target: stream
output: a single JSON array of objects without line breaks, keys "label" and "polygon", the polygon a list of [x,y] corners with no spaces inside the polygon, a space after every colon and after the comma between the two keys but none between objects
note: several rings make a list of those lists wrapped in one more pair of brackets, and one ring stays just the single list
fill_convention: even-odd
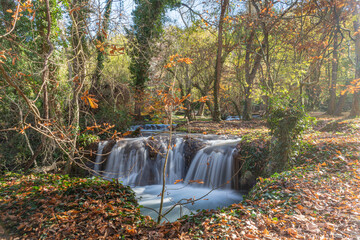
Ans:
[{"label": "stream", "polygon": [[[190,134],[176,133],[172,139],[166,170],[166,188],[163,214],[177,203],[183,203],[178,205],[167,215],[165,220],[174,221],[180,217],[194,213],[199,210],[220,208],[242,201],[242,191],[232,189],[233,163],[233,155],[236,150],[236,146],[241,139],[233,136]],[[146,125],[142,131],[143,136],[134,138],[126,138],[117,141],[108,154],[101,153],[108,142],[100,142],[98,149],[98,154],[94,168],[97,174],[108,180],[116,178],[125,185],[131,186],[135,193],[141,208],[142,214],[156,219],[159,207],[162,184],[162,171],[164,164],[169,138],[168,134],[159,132],[165,130],[167,125],[149,125],[150,131],[146,131]],[[106,154],[107,158],[104,162],[102,155]],[[134,129],[140,127],[135,125]]]}]

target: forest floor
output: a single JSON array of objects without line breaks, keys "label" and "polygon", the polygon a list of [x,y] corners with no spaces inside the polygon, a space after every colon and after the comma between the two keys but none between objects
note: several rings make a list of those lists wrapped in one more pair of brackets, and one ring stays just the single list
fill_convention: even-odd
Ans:
[{"label": "forest floor", "polygon": [[331,118],[321,114],[314,129],[305,135],[303,140],[307,146],[305,150],[296,160],[298,166],[289,171],[274,175],[270,178],[266,179],[259,178],[257,184],[247,196],[245,201],[221,210],[204,211],[187,219],[182,219],[178,222],[162,226],[158,237],[170,238],[178,235],[188,239],[199,238],[264,239],[360,239],[360,119]]},{"label": "forest floor", "polygon": [[6,240],[10,239],[10,236],[6,233],[4,228],[0,225],[0,240]]},{"label": "forest floor", "polygon": [[[13,174],[0,175],[0,219],[10,234],[21,239],[117,239],[121,238],[130,239],[207,239],[211,238],[246,239],[360,239],[360,119],[331,118],[319,114],[318,122],[313,131],[306,133],[303,139],[306,147],[296,160],[296,167],[289,171],[274,175],[268,179],[259,178],[257,184],[246,197],[244,201],[220,210],[204,210],[195,215],[186,217],[172,223],[167,223],[157,226],[152,219],[140,215],[133,192],[127,187],[121,187],[116,183],[95,179],[82,179],[56,175],[30,175],[24,176]],[[193,123],[190,127],[194,131],[219,134],[262,132],[267,131],[264,121],[256,120],[250,123],[239,121],[224,122],[221,128],[213,123]]]}]

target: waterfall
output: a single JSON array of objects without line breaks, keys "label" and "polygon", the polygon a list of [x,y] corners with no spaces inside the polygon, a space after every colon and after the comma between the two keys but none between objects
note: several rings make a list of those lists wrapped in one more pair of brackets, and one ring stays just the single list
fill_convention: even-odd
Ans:
[{"label": "waterfall", "polygon": [[[184,140],[181,138],[176,138],[174,147],[173,147],[169,150],[169,154],[168,159],[166,171],[167,175],[166,182],[170,184],[172,184],[177,180],[184,178],[185,171],[184,150]],[[162,144],[162,153],[157,155],[157,162],[161,162],[161,168],[162,170],[165,162],[167,147],[167,145],[168,141],[163,141]]]},{"label": "waterfall", "polygon": [[102,153],[105,146],[107,145],[108,141],[102,141],[104,142],[100,142],[98,147],[97,154],[94,166],[94,171],[98,174],[96,175],[100,175],[100,169],[102,157]]},{"label": "waterfall", "polygon": [[215,188],[231,188],[232,168],[232,164],[233,154],[235,150],[236,144],[240,141],[238,139],[234,140],[225,140],[211,141],[209,146],[202,149],[197,153],[192,161],[189,169],[185,179],[186,184],[192,181],[203,181],[202,185],[206,187]]},{"label": "waterfall", "polygon": [[136,138],[134,139],[124,139],[116,143],[113,148],[108,158],[104,172],[104,178],[109,179],[115,178],[120,180],[126,185],[134,185],[153,184],[150,182],[146,183],[145,177],[152,175],[155,179],[158,175],[157,170],[153,165],[149,163],[148,158],[148,153],[145,148],[144,138]]},{"label": "waterfall", "polygon": [[[194,180],[203,181],[205,184],[197,184],[191,183],[191,185],[215,188],[231,188],[232,166],[232,157],[239,139],[221,139],[221,136],[211,136],[213,138],[219,138],[222,140],[209,140],[210,136],[195,135],[197,141],[202,142],[205,147],[198,149],[196,154],[192,155],[191,163],[186,172],[185,156],[187,151],[193,150],[185,144],[187,135],[176,134],[171,142],[168,157],[168,161],[166,171],[166,184],[174,184],[175,180],[185,179],[185,184]],[[167,148],[169,144],[169,137],[166,135],[159,135],[155,137],[142,137],[122,139],[118,141],[113,147],[104,166],[100,169],[104,169],[103,173],[103,177],[107,179],[119,179],[124,185],[138,186],[142,186],[158,184],[162,184],[162,170],[164,165]],[[100,143],[94,171],[99,172],[101,163],[101,155],[106,143]]]},{"label": "waterfall", "polygon": [[[132,131],[134,131],[141,127],[142,131],[157,132],[168,131],[170,127],[170,125],[168,124],[145,124],[141,125],[137,125],[131,126],[129,130]],[[173,127],[176,127],[177,125],[178,124],[173,124]]]},{"label": "waterfall", "polygon": [[[242,193],[237,190],[231,189],[230,181],[232,176],[233,154],[240,139],[229,139],[225,136],[194,134],[175,134],[171,141],[166,172],[166,192],[164,202],[164,212],[174,208],[167,217],[170,221],[174,221],[185,214],[195,213],[198,209],[214,209],[227,206],[233,203],[239,203],[242,199]],[[107,179],[117,179],[126,185],[130,185],[135,192],[140,205],[147,206],[141,209],[141,213],[156,218],[158,214],[149,208],[159,211],[160,193],[162,189],[162,171],[169,142],[169,136],[165,134],[157,134],[156,136],[119,139],[108,154],[109,149],[103,150],[108,143],[104,142],[99,144],[98,153],[94,170]],[[188,183],[194,180],[204,181],[204,184]],[[174,184],[176,180],[185,179],[183,183]],[[107,159],[101,156],[106,150]],[[190,203],[187,199],[199,199]],[[180,202],[185,205],[173,205]]]},{"label": "waterfall", "polygon": [[[151,146],[148,142],[150,138],[140,137],[141,138],[123,139],[117,142],[113,148],[108,158],[103,176],[107,179],[111,179],[115,178],[127,185],[141,186],[155,184],[159,184],[163,181],[161,175],[164,164],[168,142],[168,138],[164,137],[158,139],[160,146]],[[184,140],[181,138],[176,138],[172,147],[169,152],[168,162],[166,172],[167,175],[166,180],[167,183],[174,183],[176,180],[184,177],[184,170],[185,166],[183,161],[184,157]],[[156,151],[156,158],[154,159],[150,157],[150,151]]]}]

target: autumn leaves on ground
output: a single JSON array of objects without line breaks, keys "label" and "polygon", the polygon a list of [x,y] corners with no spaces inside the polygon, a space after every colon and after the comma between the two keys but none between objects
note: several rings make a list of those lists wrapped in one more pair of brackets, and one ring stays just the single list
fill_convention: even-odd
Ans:
[{"label": "autumn leaves on ground", "polygon": [[[360,236],[360,164],[359,160],[360,144],[360,120],[320,119],[314,129],[305,135],[304,140],[306,146],[296,159],[296,167],[289,171],[274,175],[269,179],[259,178],[257,184],[242,202],[220,210],[204,210],[193,216],[185,217],[173,223],[163,223],[158,227],[152,219],[140,214],[134,194],[130,188],[111,182],[98,179],[81,179],[58,175],[27,175],[7,174],[0,178],[0,208],[1,220],[11,238],[32,239],[168,239],[220,238],[241,239],[350,239]],[[247,124],[239,122],[224,123],[222,131],[254,131],[246,128]],[[261,122],[248,124],[253,130],[257,125],[259,132],[267,130]],[[242,130],[230,128],[239,125],[243,126]],[[199,131],[211,131],[215,129],[204,129],[200,127]],[[194,124],[193,128],[199,127]]]}]

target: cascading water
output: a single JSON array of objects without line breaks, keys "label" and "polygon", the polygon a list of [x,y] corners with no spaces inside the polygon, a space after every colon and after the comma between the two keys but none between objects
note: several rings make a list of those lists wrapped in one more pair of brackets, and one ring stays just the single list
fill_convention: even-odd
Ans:
[{"label": "cascading water", "polygon": [[[118,179],[126,185],[137,186],[141,186],[155,184],[161,184],[161,175],[166,153],[168,142],[168,138],[162,136],[158,141],[158,147],[148,143],[150,138],[141,137],[139,138],[123,139],[115,144],[108,158],[104,172],[103,177],[107,179]],[[166,182],[173,183],[177,180],[183,178],[185,167],[183,159],[184,159],[184,140],[181,138],[177,138],[172,141],[176,143],[174,145],[169,151]],[[156,151],[156,159],[150,157],[152,151]],[[99,147],[99,153],[104,148],[102,143]],[[96,171],[99,172],[99,167],[98,165]]]},{"label": "cascading water", "polygon": [[213,188],[231,188],[232,168],[232,160],[234,151],[239,139],[234,140],[225,140],[209,141],[210,146],[207,146],[199,151],[196,155],[192,161],[189,169],[184,182],[189,182],[195,180],[202,181],[203,186]]},{"label": "cascading water", "polygon": [[108,158],[104,172],[104,178],[109,179],[118,179],[126,185],[136,185],[155,184],[147,180],[154,179],[156,184],[156,177],[158,176],[157,169],[154,165],[149,163],[148,158],[148,153],[145,147],[145,138],[136,138],[134,139],[125,139],[116,143],[111,152]]},{"label": "cascading water", "polygon": [[[142,131],[157,132],[164,131],[168,131],[170,126],[169,124],[144,124],[142,125],[135,125],[130,127],[130,131],[134,131],[141,127]],[[173,127],[176,127],[176,124],[173,124]]]},{"label": "cascading water", "polygon": [[[201,209],[223,207],[235,202],[241,201],[242,195],[237,191],[231,189],[232,167],[233,154],[240,139],[228,139],[224,136],[198,135],[194,134],[190,137],[201,143],[199,149],[195,149],[196,153],[192,154],[187,153],[192,149],[189,145],[188,135],[182,134],[176,134],[172,140],[170,145],[166,175],[166,182],[167,186],[165,204],[165,212],[175,203],[181,201],[184,203],[184,199],[197,199],[210,192],[212,192],[206,197],[212,201],[198,201],[194,203],[186,205],[186,208],[177,206],[168,218],[170,221],[175,220],[183,214],[188,214],[194,210]],[[98,156],[96,162],[94,169],[97,173],[107,179],[119,179],[123,184],[132,186],[138,197],[139,204],[149,207],[157,208],[159,203],[159,194],[161,190],[162,176],[162,169],[165,161],[165,157],[169,140],[168,135],[161,135],[154,136],[123,139],[118,141],[113,147],[106,161],[101,166],[102,158]],[[142,208],[142,213],[156,218],[156,213]],[[101,155],[106,143],[99,144],[98,154]],[[174,185],[175,181],[184,179],[184,182]],[[195,183],[201,181],[205,182],[202,184]],[[186,161],[187,156],[192,156]]]},{"label": "cascading water", "polygon": [[95,159],[94,170],[98,175],[100,171],[100,167],[102,163],[101,164],[102,157],[102,153],[104,148],[108,143],[108,141],[102,141],[104,142],[100,142],[98,147],[96,161]]}]

